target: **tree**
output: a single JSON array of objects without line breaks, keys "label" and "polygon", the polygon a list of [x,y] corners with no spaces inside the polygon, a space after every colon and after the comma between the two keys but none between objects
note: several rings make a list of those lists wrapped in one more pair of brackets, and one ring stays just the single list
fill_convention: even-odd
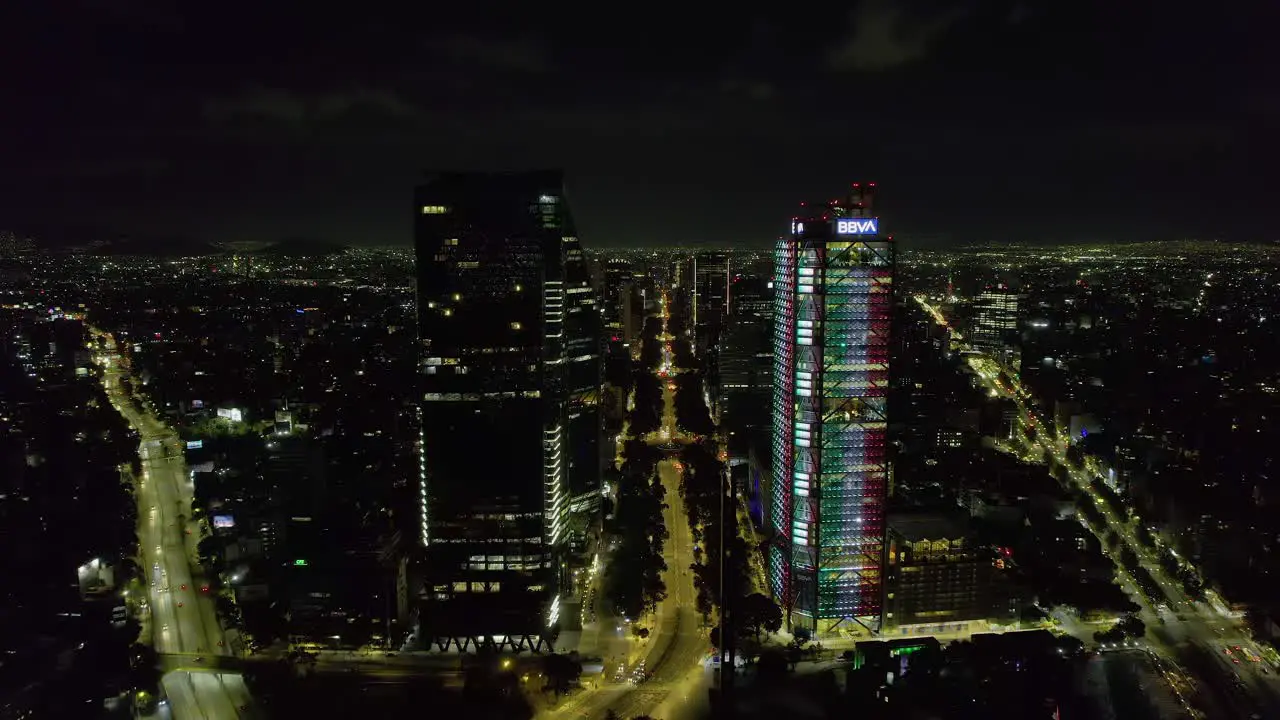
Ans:
[{"label": "tree", "polygon": [[627,551],[627,547],[620,545],[605,570],[602,587],[603,592],[615,612],[627,618],[639,617],[645,607],[643,591],[642,569],[633,553]]},{"label": "tree", "polygon": [[161,675],[157,653],[151,646],[135,643],[130,648],[130,682],[133,689],[138,692],[144,692],[153,697],[158,694]]},{"label": "tree", "polygon": [[215,596],[215,609],[220,619],[231,624],[240,624],[239,615],[236,604],[227,596],[223,594],[219,594]]},{"label": "tree", "polygon": [[1121,562],[1126,568],[1131,570],[1140,567],[1138,558],[1135,552],[1130,547],[1126,546],[1120,551],[1120,558]]},{"label": "tree", "polygon": [[[1135,529],[1135,537],[1145,546],[1150,547],[1154,547],[1155,543],[1154,537],[1148,527],[1143,523],[1139,523]],[[1174,565],[1177,565],[1176,559],[1174,559]]]},{"label": "tree", "polygon": [[551,690],[556,697],[568,693],[570,689],[578,684],[582,671],[582,664],[565,654],[554,653],[543,657],[543,669],[547,679],[546,689]]},{"label": "tree", "polygon": [[678,338],[682,337],[688,332],[689,318],[689,301],[684,291],[677,289],[670,297],[668,309],[667,329],[670,334]]},{"label": "tree", "polygon": [[740,630],[750,631],[758,641],[761,632],[775,633],[782,627],[783,615],[778,605],[770,598],[760,593],[752,593],[741,600],[734,608],[734,615]]},{"label": "tree", "polygon": [[697,596],[695,602],[695,606],[698,612],[702,615],[704,622],[709,620],[713,608],[710,594],[703,582],[699,582],[699,570],[705,567],[704,565],[694,565],[694,572],[695,584],[697,587]]},{"label": "tree", "polygon": [[210,535],[205,537],[200,540],[197,546],[197,553],[200,564],[215,574],[220,570],[223,561],[222,554],[223,549],[221,539],[215,536]]},{"label": "tree", "polygon": [[1066,484],[1069,476],[1066,466],[1059,464],[1053,464],[1051,467],[1051,475],[1060,483]]},{"label": "tree", "polygon": [[1103,516],[1101,512],[1091,498],[1083,496],[1077,501],[1077,506],[1089,524],[1095,527],[1101,526],[1105,524]]},{"label": "tree", "polygon": [[1179,571],[1178,577],[1182,584],[1184,590],[1191,599],[1195,601],[1203,601],[1205,598],[1204,583],[1202,579],[1197,575],[1195,571],[1188,568],[1185,568]]},{"label": "tree", "polygon": [[642,341],[640,357],[640,370],[651,372],[659,367],[662,359],[661,344],[658,338],[661,331],[661,319],[654,317],[648,318],[642,331]]},{"label": "tree", "polygon": [[667,588],[660,574],[667,569],[665,561],[658,554],[655,559],[646,564],[641,589],[645,608],[652,611],[656,609],[656,605],[667,597]]},{"label": "tree", "polygon": [[655,469],[658,455],[642,442],[632,440],[623,449],[628,456],[623,465],[613,526],[619,535],[618,544],[606,569],[603,581],[604,592],[616,611],[627,617],[635,618],[666,596],[666,587],[661,574],[667,569],[661,553],[668,533],[663,523],[662,485],[655,480]]},{"label": "tree", "polygon": [[1130,613],[1121,618],[1117,623],[1115,627],[1119,632],[1128,637],[1141,638],[1145,633],[1145,623],[1135,614]]},{"label": "tree", "polygon": [[639,438],[660,428],[663,397],[660,383],[649,370],[641,370],[636,372],[632,400],[632,407],[628,418],[630,435],[634,438]]},{"label": "tree", "polygon": [[661,451],[639,439],[634,438],[626,440],[622,450],[623,464],[619,471],[627,480],[638,482],[653,475],[655,468],[661,457]]},{"label": "tree", "polygon": [[1065,453],[1066,460],[1074,467],[1078,468],[1082,465],[1084,457],[1083,449],[1077,444],[1072,444],[1067,449]]},{"label": "tree", "polygon": [[1125,635],[1118,627],[1114,627],[1108,630],[1095,632],[1093,636],[1094,640],[1099,643],[1116,643],[1124,640]]},{"label": "tree", "polygon": [[675,381],[676,387],[674,399],[677,425],[687,433],[695,435],[711,435],[716,430],[704,398],[702,373],[690,372],[678,376]]}]

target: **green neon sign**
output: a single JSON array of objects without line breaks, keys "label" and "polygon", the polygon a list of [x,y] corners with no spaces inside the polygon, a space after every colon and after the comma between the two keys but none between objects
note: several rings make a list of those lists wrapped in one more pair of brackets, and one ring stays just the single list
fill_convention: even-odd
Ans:
[{"label": "green neon sign", "polygon": [[293,564],[296,566],[308,566],[308,561],[304,559],[295,559]]}]

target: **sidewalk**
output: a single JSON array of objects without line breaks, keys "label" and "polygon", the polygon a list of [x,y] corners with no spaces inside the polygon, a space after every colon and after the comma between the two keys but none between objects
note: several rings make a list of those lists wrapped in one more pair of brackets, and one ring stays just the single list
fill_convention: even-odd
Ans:
[{"label": "sidewalk", "polygon": [[[822,645],[824,649],[831,650],[852,649],[858,642],[891,641],[922,638],[934,638],[943,644],[956,640],[969,640],[974,634],[1020,632],[1054,628],[1040,624],[996,625],[984,620],[976,620],[957,623],[948,623],[936,625],[917,625],[891,628],[886,632],[876,635],[864,630],[859,633],[841,634],[814,637],[811,641]],[[794,639],[793,635],[783,630],[768,636],[768,640],[789,645]]]}]

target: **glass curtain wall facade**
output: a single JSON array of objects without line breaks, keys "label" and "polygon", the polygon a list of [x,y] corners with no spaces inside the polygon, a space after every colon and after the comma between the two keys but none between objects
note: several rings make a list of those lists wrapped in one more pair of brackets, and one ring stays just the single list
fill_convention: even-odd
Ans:
[{"label": "glass curtain wall facade", "polygon": [[1014,371],[1018,371],[1018,328],[1020,295],[1005,285],[987,287],[976,296],[974,303],[974,318],[969,338],[975,348],[990,353]]},{"label": "glass curtain wall facade", "polygon": [[886,405],[894,248],[891,238],[880,234],[873,207],[874,185],[855,184],[847,199],[808,207],[793,220],[791,234],[779,240],[775,252],[775,293],[773,469],[769,514],[774,537],[768,560],[772,591],[786,612],[790,625],[827,633],[850,621],[878,631],[883,613],[884,509],[888,476],[886,453]]},{"label": "glass curtain wall facade", "polygon": [[603,321],[598,302],[598,290],[592,283],[585,258],[578,238],[570,232],[562,236],[562,255],[564,263],[564,350],[563,357],[567,415],[566,428],[567,479],[566,486],[573,512],[592,516],[599,511],[602,467],[602,421],[600,395],[603,378]]},{"label": "glass curtain wall facade", "polygon": [[581,316],[594,308],[578,241],[558,170],[510,174],[451,173],[434,176],[417,189],[415,237],[420,355],[420,544],[425,550],[425,574],[418,628],[423,641],[438,643],[483,636],[501,642],[539,644],[553,635],[557,620],[562,551],[566,542],[572,442],[588,421],[589,390],[598,387],[598,335],[585,339],[593,325]]}]

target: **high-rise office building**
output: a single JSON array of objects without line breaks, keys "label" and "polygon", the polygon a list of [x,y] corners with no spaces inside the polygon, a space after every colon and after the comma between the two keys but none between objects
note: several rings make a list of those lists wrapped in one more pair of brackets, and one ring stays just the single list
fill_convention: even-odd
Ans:
[{"label": "high-rise office building", "polygon": [[425,549],[425,578],[419,620],[420,638],[427,643],[485,636],[534,645],[548,638],[556,624],[572,494],[599,487],[599,428],[600,343],[595,299],[558,170],[507,174],[441,174],[417,188],[415,237],[421,374],[420,543]]},{"label": "high-rise office building", "polygon": [[630,262],[622,258],[610,258],[604,265],[602,273],[603,279],[602,287],[603,311],[606,327],[612,330],[621,330],[623,321],[623,307],[633,283],[634,271]]},{"label": "high-rise office building", "polygon": [[1020,296],[1005,284],[985,288],[975,297],[973,321],[969,339],[974,347],[989,352],[1016,370],[1018,366],[1018,345],[1017,338]]},{"label": "high-rise office building", "polygon": [[744,458],[754,443],[767,447],[772,394],[772,290],[767,276],[741,273],[735,276],[732,286],[733,308],[721,337],[717,359],[718,396],[717,404],[721,411],[720,422],[729,435],[728,450],[731,458]]},{"label": "high-rise office building", "polygon": [[692,271],[693,281],[692,326],[695,332],[695,340],[700,356],[716,348],[729,311],[731,275],[731,254],[724,251],[702,251],[694,254]]},{"label": "high-rise office building", "polygon": [[768,558],[772,589],[792,625],[826,633],[842,623],[855,622],[878,629],[883,615],[884,509],[888,475],[886,452],[886,403],[894,248],[891,237],[881,234],[874,208],[874,184],[854,184],[846,200],[807,206],[793,220],[790,234],[780,239],[775,249],[774,385],[773,472],[768,511],[775,539]]},{"label": "high-rise office building", "polygon": [[[571,512],[593,514],[600,509],[602,474],[602,422],[601,389],[603,382],[604,337],[598,290],[593,284],[578,240],[571,226],[561,239],[564,268],[564,319],[561,357],[567,418],[565,444],[566,482]],[[580,543],[586,539],[578,532],[574,542]],[[590,525],[578,523],[575,528]]]}]

